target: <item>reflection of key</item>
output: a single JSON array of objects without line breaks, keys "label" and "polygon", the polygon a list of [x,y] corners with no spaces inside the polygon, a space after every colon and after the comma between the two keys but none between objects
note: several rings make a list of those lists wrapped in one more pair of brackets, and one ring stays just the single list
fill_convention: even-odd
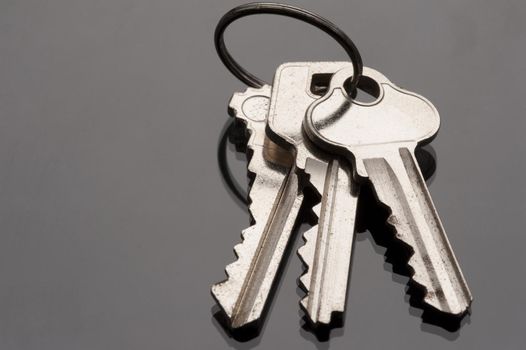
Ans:
[{"label": "reflection of key", "polygon": [[255,323],[260,320],[280,263],[282,259],[304,196],[298,190],[298,181],[295,173],[290,171],[293,160],[289,152],[270,141],[265,135],[266,118],[268,110],[270,87],[265,86],[260,89],[249,89],[244,93],[234,93],[229,106],[229,112],[236,118],[245,123],[249,136],[247,148],[251,154],[248,169],[255,176],[249,192],[250,211],[254,224],[242,232],[243,242],[234,247],[238,259],[226,267],[228,279],[213,286],[211,292],[228,317],[232,328],[237,328]]},{"label": "reflection of key", "polygon": [[357,193],[351,190],[350,169],[347,161],[322,152],[305,139],[302,130],[302,122],[309,105],[316,100],[317,80],[323,80],[338,70],[351,64],[342,62],[309,62],[305,63],[287,63],[278,68],[273,85],[267,132],[272,139],[292,151],[295,156],[295,172],[300,176],[307,174],[311,184],[321,196],[321,203],[313,208],[319,219],[318,224],[304,234],[305,244],[298,252],[307,267],[307,272],[299,279],[307,294],[301,303],[310,321],[316,325],[330,323],[333,313],[343,313],[345,306],[347,285],[354,234],[354,227],[357,198]]},{"label": "reflection of key", "polygon": [[363,104],[357,101],[350,102],[344,86],[352,74],[352,69],[342,69],[332,77],[330,87],[325,96],[311,106],[305,117],[304,128],[312,141],[326,149],[343,154],[352,160],[357,181],[369,178],[380,201],[390,208],[391,214],[388,221],[396,230],[396,237],[408,244],[414,252],[409,261],[414,273],[412,278],[427,290],[423,301],[440,311],[460,316],[468,310],[472,297],[450,245],[416,161],[414,150],[417,145],[430,140],[436,135],[440,122],[438,113],[431,103],[419,95],[398,88],[382,75],[371,69],[365,69],[361,83],[366,90],[377,96],[376,101]]}]

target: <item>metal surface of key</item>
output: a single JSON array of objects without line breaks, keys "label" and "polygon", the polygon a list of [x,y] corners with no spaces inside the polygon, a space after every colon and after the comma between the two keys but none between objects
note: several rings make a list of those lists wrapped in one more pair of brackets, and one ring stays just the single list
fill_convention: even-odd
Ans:
[{"label": "metal surface of key", "polygon": [[265,86],[259,89],[249,89],[244,93],[234,94],[229,105],[229,112],[236,118],[244,122],[250,135],[246,146],[251,154],[247,170],[255,176],[249,192],[249,210],[254,224],[242,232],[243,241],[234,248],[238,259],[226,267],[227,279],[213,286],[211,292],[228,317],[232,328],[238,328],[256,323],[260,320],[265,307],[292,232],[303,198],[302,193],[298,191],[298,180],[296,174],[290,171],[294,160],[288,152],[271,141],[264,135],[271,87]]},{"label": "metal surface of key", "polygon": [[438,132],[440,121],[438,113],[432,104],[425,98],[397,87],[376,70],[364,69],[363,84],[376,93],[377,99],[370,103],[351,102],[344,88],[345,81],[353,74],[351,69],[342,69],[332,77],[330,88],[324,97],[314,103],[306,114],[304,128],[312,141],[328,150],[345,154],[353,163],[356,179],[360,181],[369,178],[380,201],[389,207],[391,212],[388,221],[396,229],[396,237],[410,246],[414,252],[408,262],[414,273],[412,279],[425,288],[424,302],[440,311],[455,315],[462,315],[469,309],[472,297],[449,242],[415,158],[414,152],[417,145],[430,141]]},{"label": "metal surface of key", "polygon": [[336,158],[328,162],[307,158],[305,168],[305,172],[309,177],[310,184],[321,197],[321,202],[313,207],[313,212],[318,216],[318,224],[304,233],[305,244],[298,250],[298,254],[307,267],[307,271],[300,279],[302,286],[308,293],[300,302],[312,323],[319,325],[324,324],[330,324],[334,313],[344,313],[354,235],[354,224],[357,206],[358,193],[352,193],[351,180],[352,175],[349,167],[342,163],[347,161]]},{"label": "metal surface of key", "polygon": [[307,294],[301,304],[310,320],[314,325],[329,324],[334,313],[344,312],[354,232],[355,216],[358,193],[352,189],[350,167],[347,161],[321,151],[305,138],[302,129],[302,122],[309,105],[321,96],[315,95],[316,78],[325,79],[338,70],[351,64],[343,62],[307,62],[303,63],[288,63],[279,67],[274,80],[268,122],[267,134],[279,144],[291,150],[295,156],[295,170],[298,176],[307,175],[312,186],[321,197],[321,203],[312,209],[319,218],[319,223],[304,234],[305,244],[298,252],[307,268],[306,273],[299,279]]}]

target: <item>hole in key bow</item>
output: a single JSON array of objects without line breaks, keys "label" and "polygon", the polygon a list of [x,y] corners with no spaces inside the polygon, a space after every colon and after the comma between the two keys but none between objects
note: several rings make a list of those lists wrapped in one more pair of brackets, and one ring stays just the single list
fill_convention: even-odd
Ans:
[{"label": "hole in key bow", "polygon": [[327,91],[333,74],[329,73],[320,73],[316,74],[313,74],[311,81],[310,91],[315,95],[319,96],[323,96]]},{"label": "hole in key bow", "polygon": [[351,83],[352,77],[349,77],[344,83],[344,89],[354,101],[359,103],[368,104],[375,102],[379,98],[381,93],[381,89],[378,83],[373,79],[367,76],[361,76],[357,87],[354,91],[350,92],[351,87]]},{"label": "hole in key bow", "polygon": [[[345,80],[344,86],[345,90],[355,102],[366,104],[374,103],[381,95],[381,89],[378,83],[373,79],[367,76],[361,76],[358,86],[353,92],[349,94],[350,87],[352,76]],[[327,92],[332,78],[334,74],[322,73],[318,74],[314,74],[311,81],[310,90],[314,95],[321,96],[325,95]]]}]

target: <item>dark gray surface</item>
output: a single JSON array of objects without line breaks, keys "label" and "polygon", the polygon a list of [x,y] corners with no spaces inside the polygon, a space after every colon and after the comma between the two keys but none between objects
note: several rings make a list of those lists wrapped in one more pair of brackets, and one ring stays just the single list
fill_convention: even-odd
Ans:
[{"label": "dark gray surface", "polygon": [[[524,259],[525,176],[526,91],[525,87],[526,11],[525,1],[420,1],[294,1],[333,20],[353,38],[362,52],[365,64],[384,72],[393,82],[428,97],[440,111],[444,124],[433,146],[438,157],[438,170],[430,189],[475,299],[472,316],[454,334],[421,322],[420,311],[409,306],[405,292],[406,279],[392,274],[390,265],[384,263],[383,249],[375,246],[367,232],[357,236],[345,328],[334,330],[330,342],[320,343],[301,327],[297,281],[302,268],[295,254],[291,255],[261,336],[244,344],[228,338],[212,316],[211,284],[224,278],[223,267],[235,258],[232,249],[248,220],[247,211],[232,200],[219,175],[216,159],[218,136],[226,121],[226,106],[232,92],[244,89],[221,64],[214,51],[211,37],[218,18],[240,1],[4,0],[0,1],[0,349],[176,349],[234,348],[299,349],[307,348],[358,349],[520,349],[526,339]],[[269,81],[275,68],[283,61],[345,59],[343,51],[326,35],[293,20],[268,16],[241,20],[226,34],[235,57]],[[234,174],[244,182],[245,161],[230,152]]]}]

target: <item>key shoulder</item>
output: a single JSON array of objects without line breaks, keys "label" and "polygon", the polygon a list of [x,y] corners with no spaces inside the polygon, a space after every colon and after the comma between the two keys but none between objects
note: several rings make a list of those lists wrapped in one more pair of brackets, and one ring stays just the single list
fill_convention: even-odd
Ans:
[{"label": "key shoulder", "polygon": [[376,100],[370,103],[361,103],[350,99],[344,88],[344,81],[349,78],[350,72],[345,69],[338,71],[332,79],[330,88],[326,95],[319,100],[312,103],[306,113],[303,125],[306,134],[315,144],[331,152],[335,152],[356,158],[356,153],[363,153],[363,149],[370,147],[377,148],[396,147],[401,144],[423,144],[431,141],[436,135],[440,126],[440,118],[438,112],[431,102],[422,96],[396,86],[380,73],[370,68],[365,67],[364,75],[370,77],[378,83],[380,93]]},{"label": "key shoulder", "polygon": [[267,135],[272,141],[295,154],[297,166],[304,170],[306,160],[313,157],[323,159],[325,154],[305,142],[305,135],[302,129],[302,125],[307,107],[321,97],[311,91],[314,75],[331,75],[345,67],[353,67],[349,62],[293,62],[283,64],[278,68],[274,77],[266,131]]}]

